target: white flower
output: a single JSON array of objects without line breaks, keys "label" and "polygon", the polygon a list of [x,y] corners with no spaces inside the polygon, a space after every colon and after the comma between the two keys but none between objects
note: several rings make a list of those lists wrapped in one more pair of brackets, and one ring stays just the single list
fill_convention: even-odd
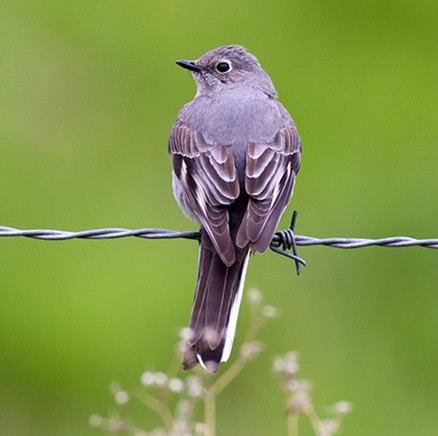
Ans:
[{"label": "white flower", "polygon": [[129,395],[126,391],[122,390],[120,390],[114,395],[115,401],[118,405],[125,405],[129,400]]},{"label": "white flower", "polygon": [[141,376],[141,384],[145,386],[149,386],[153,384],[154,382],[154,378],[155,378],[153,373],[149,371],[145,371]]},{"label": "white flower", "polygon": [[350,412],[352,407],[350,403],[346,401],[340,401],[335,404],[335,409],[336,413],[341,414],[346,414]]},{"label": "white flower", "polygon": [[279,373],[283,373],[285,368],[285,361],[280,357],[276,357],[274,360],[273,365],[273,369],[274,371]]},{"label": "white flower", "polygon": [[185,327],[180,330],[179,335],[180,339],[186,340],[190,339],[193,334],[192,329],[188,328],[190,327]]},{"label": "white flower", "polygon": [[194,424],[194,430],[195,434],[200,435],[207,435],[208,433],[208,428],[206,424],[204,423],[199,422]]},{"label": "white flower", "polygon": [[289,351],[284,357],[284,361],[285,365],[284,368],[284,372],[290,375],[293,375],[297,373],[299,369],[298,361],[298,357],[299,357],[298,353],[294,351]]},{"label": "white flower", "polygon": [[339,426],[337,422],[333,420],[324,420],[320,422],[319,427],[319,435],[322,436],[330,436],[334,434],[338,429]]},{"label": "white flower", "polygon": [[200,379],[196,376],[190,376],[186,378],[187,388],[187,392],[189,396],[194,398],[199,397],[201,396],[202,392],[202,385]]},{"label": "white flower", "polygon": [[267,305],[263,307],[262,313],[265,318],[274,318],[278,317],[278,312],[277,308],[274,307],[269,305]]},{"label": "white flower", "polygon": [[97,414],[92,414],[89,418],[89,420],[88,421],[90,426],[94,427],[98,427],[102,424],[103,420],[101,416]]},{"label": "white flower", "polygon": [[154,375],[154,384],[158,386],[162,386],[166,385],[168,378],[168,377],[165,373],[161,372],[156,372]]},{"label": "white flower", "polygon": [[253,341],[247,342],[241,345],[240,352],[241,356],[246,359],[251,359],[259,354],[263,349],[264,345],[261,341],[255,341],[257,340]]},{"label": "white flower", "polygon": [[110,419],[109,422],[109,431],[114,434],[122,434],[126,432],[126,424],[122,421],[118,419]]},{"label": "white flower", "polygon": [[169,390],[175,393],[178,393],[182,391],[184,387],[184,383],[181,379],[177,378],[170,378],[168,382],[168,384]]},{"label": "white flower", "polygon": [[253,288],[248,290],[248,300],[252,303],[260,303],[262,299],[262,293],[257,289]]}]

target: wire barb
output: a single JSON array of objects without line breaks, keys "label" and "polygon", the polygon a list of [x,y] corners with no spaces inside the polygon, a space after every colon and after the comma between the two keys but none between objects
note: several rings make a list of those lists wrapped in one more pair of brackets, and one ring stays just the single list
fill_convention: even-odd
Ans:
[{"label": "wire barb", "polygon": [[[300,275],[301,271],[301,265],[307,266],[306,262],[298,256],[297,251],[297,246],[296,239],[294,233],[294,229],[298,213],[295,209],[292,218],[290,228],[285,230],[276,232],[274,236],[270,245],[271,250],[279,254],[283,255],[292,259],[295,261],[296,271],[297,275]],[[289,253],[284,250],[290,250],[292,248],[293,254]],[[279,249],[280,245],[283,249]]]},{"label": "wire barb", "polygon": [[[417,246],[434,249],[438,249],[438,238],[418,239],[403,236],[399,236],[376,239],[354,238],[318,238],[293,234],[298,211],[294,211],[289,229],[276,232],[273,237],[270,247],[273,251],[294,260],[297,274],[301,273],[301,265],[306,266],[306,262],[297,255],[297,246],[311,246],[320,245],[346,249],[359,248],[371,246],[394,247],[408,247]],[[38,229],[20,230],[12,227],[0,226],[0,237],[15,237],[19,236],[36,239],[54,241],[76,239],[112,239],[128,237],[136,237],[148,239],[175,239],[179,238],[196,240],[200,240],[200,231],[180,232],[165,229],[145,228],[131,230],[123,228],[106,228],[74,232],[58,230]],[[291,253],[285,250],[293,250]]]}]

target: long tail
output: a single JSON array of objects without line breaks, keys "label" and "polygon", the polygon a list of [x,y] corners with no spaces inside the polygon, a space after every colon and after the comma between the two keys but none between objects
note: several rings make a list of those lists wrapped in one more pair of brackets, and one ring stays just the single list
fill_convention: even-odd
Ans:
[{"label": "long tail", "polygon": [[249,249],[236,249],[236,261],[231,267],[227,267],[222,261],[205,231],[202,231],[198,275],[195,295],[189,327],[190,333],[183,359],[183,370],[191,369],[199,363],[210,372],[216,372],[221,361],[227,361],[230,355],[233,342],[246,272],[250,252]]}]

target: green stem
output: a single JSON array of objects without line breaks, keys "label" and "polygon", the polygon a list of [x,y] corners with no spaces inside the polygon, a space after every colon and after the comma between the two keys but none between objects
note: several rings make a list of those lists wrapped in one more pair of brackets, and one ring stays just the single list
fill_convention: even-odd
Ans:
[{"label": "green stem", "polygon": [[298,430],[298,415],[299,414],[296,413],[292,414],[288,414],[287,427],[287,435],[290,436],[297,436],[299,435]]},{"label": "green stem", "polygon": [[213,384],[207,391],[215,395],[220,394],[225,387],[230,384],[233,379],[241,372],[247,363],[245,359],[239,356],[234,362]]},{"label": "green stem", "polygon": [[215,436],[216,430],[216,398],[214,392],[207,390],[205,393],[204,401],[205,403],[205,422],[207,426],[208,436]]},{"label": "green stem", "polygon": [[137,396],[141,402],[142,402],[148,407],[159,415],[162,420],[164,425],[169,432],[173,429],[173,418],[167,406],[161,401],[144,391],[138,391]]},{"label": "green stem", "polygon": [[319,434],[321,425],[321,421],[315,409],[312,404],[309,404],[302,408],[302,410],[306,415],[308,418],[315,433],[315,434]]}]

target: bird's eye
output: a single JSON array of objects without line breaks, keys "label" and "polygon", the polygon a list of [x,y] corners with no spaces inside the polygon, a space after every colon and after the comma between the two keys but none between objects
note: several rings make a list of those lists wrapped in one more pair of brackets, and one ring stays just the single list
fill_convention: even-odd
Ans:
[{"label": "bird's eye", "polygon": [[216,65],[216,70],[221,73],[225,73],[229,71],[230,69],[230,64],[226,62],[221,62]]}]

